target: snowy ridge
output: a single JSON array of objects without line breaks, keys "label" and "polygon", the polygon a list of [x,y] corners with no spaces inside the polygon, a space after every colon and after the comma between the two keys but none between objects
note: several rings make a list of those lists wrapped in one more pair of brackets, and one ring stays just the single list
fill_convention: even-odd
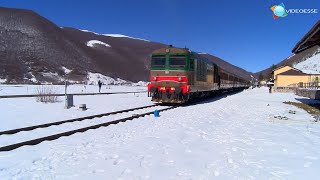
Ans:
[{"label": "snowy ridge", "polygon": [[64,81],[65,79],[61,77],[58,73],[54,72],[56,73],[50,72],[43,72],[41,73],[43,77],[46,77],[57,80],[58,81]]},{"label": "snowy ridge", "polygon": [[[48,84],[52,84],[52,82],[48,82],[43,80],[38,80],[43,78],[42,77],[49,79],[55,80],[55,82],[63,82],[66,80],[71,83],[73,84],[77,84],[81,83],[81,84],[85,83],[89,85],[97,85],[98,81],[100,80],[103,84],[110,85],[115,85],[136,86],[147,86],[149,82],[140,81],[136,83],[118,78],[114,78],[98,73],[96,73],[88,72],[87,77],[87,79],[83,81],[75,81],[68,79],[64,78],[66,77],[60,75],[56,72],[41,72],[39,77],[38,79],[30,72],[25,75],[24,81],[25,80],[33,83]],[[65,74],[69,74],[72,70],[69,69],[65,67],[61,67],[62,70],[64,70]],[[6,79],[1,79],[0,77],[0,84],[5,83],[6,83]]]},{"label": "snowy ridge", "polygon": [[311,74],[320,74],[320,50],[317,52],[311,57],[301,62],[294,65],[294,68],[296,68],[304,72],[304,73]]},{"label": "snowy ridge", "polygon": [[104,46],[107,47],[112,47],[110,45],[98,40],[91,40],[87,42],[87,46],[90,47],[94,47],[95,44],[99,44]]},{"label": "snowy ridge", "polygon": [[97,35],[101,35],[110,37],[123,38],[129,38],[138,40],[150,42],[149,40],[139,38],[131,37],[126,35],[118,34],[101,34],[87,30],[82,30],[80,31],[92,33]]},{"label": "snowy ridge", "polygon": [[138,86],[147,86],[148,84],[148,82],[140,81],[136,83],[130,82],[132,81],[128,81],[118,78],[112,78],[99,73],[93,73],[89,72],[87,78],[87,84],[96,85],[97,85],[98,81],[100,80],[103,84],[110,85],[121,85]]},{"label": "snowy ridge", "polygon": [[97,84],[99,80],[104,84],[111,85],[121,85],[128,84],[131,82],[128,82],[119,78],[115,79],[101,74],[99,73],[94,73],[88,72],[87,80],[87,84]]},{"label": "snowy ridge", "polygon": [[291,54],[287,59],[289,59],[295,56],[295,54]]}]

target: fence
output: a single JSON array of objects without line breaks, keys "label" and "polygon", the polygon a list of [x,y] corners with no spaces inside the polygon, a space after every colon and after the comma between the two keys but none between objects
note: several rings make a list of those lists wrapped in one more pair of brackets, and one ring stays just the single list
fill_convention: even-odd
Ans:
[{"label": "fence", "polygon": [[302,83],[292,84],[288,86],[291,88],[297,88],[312,89],[320,89],[320,82],[314,82],[304,83],[300,82]]}]

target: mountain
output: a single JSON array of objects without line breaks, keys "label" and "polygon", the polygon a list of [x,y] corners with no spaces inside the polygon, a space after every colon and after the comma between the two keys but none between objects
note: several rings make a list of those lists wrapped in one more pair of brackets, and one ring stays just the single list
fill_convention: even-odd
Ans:
[{"label": "mountain", "polygon": [[[287,58],[275,65],[278,67],[288,65],[294,67],[303,71],[306,73],[316,73],[316,72],[320,73],[320,67],[317,63],[317,61],[311,59],[313,57],[319,54],[320,52],[320,46],[318,45],[308,49],[298,53],[299,54],[293,54]],[[270,76],[272,69],[272,67],[270,67],[262,71],[255,73],[256,78],[257,77],[258,77],[261,73],[263,77],[268,77],[269,74]],[[305,66],[305,64],[308,64],[308,66]],[[310,58],[311,60],[312,61],[308,61]]]},{"label": "mountain", "polygon": [[[167,45],[160,43],[118,34],[100,34],[86,30],[81,30],[69,27],[60,27],[36,13],[29,10],[5,8],[0,8],[0,82],[15,83],[62,83],[65,79],[75,82],[92,82],[92,79],[109,79],[116,84],[125,82],[123,80],[136,82],[149,80],[150,53],[156,49],[167,47]],[[207,54],[203,55],[228,71],[239,75],[243,77],[249,77],[251,74],[242,69],[230,64],[219,58]]]},{"label": "mountain", "polygon": [[[146,63],[149,59],[149,55],[156,49],[168,46],[160,43],[143,40],[122,35],[106,35],[98,34],[93,32],[80,30],[72,28],[62,28],[66,35],[71,38],[79,44],[84,45],[84,50],[91,58],[91,62],[97,66],[95,67],[99,67],[97,72],[110,76],[114,77],[118,77],[122,79],[134,81],[142,80],[147,82],[149,79],[148,75],[149,71]],[[96,43],[93,47],[87,46],[87,42],[95,41],[102,42],[110,46],[110,47]]]},{"label": "mountain", "polygon": [[251,80],[251,75],[254,74],[243,69],[229,63],[223,60],[222,59],[212,55],[204,53],[200,53],[200,55],[208,59],[216,64],[220,67],[221,67],[228,72],[239,76],[245,79],[250,80]]}]

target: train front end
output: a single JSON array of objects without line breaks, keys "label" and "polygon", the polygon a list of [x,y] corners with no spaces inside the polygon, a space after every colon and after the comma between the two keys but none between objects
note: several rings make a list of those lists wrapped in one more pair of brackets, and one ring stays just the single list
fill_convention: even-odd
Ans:
[{"label": "train front end", "polygon": [[151,97],[153,102],[174,103],[184,103],[189,100],[190,84],[193,78],[192,73],[189,71],[194,68],[192,63],[190,63],[190,51],[187,49],[168,47],[169,48],[164,48],[154,51],[151,56],[151,65],[150,80],[150,84],[148,84],[148,96]]}]

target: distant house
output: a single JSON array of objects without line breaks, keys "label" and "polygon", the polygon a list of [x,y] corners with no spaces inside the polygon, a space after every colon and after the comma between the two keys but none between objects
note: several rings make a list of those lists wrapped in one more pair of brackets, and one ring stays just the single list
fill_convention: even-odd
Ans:
[{"label": "distant house", "polygon": [[274,82],[275,89],[276,88],[283,88],[288,87],[294,84],[296,84],[300,82],[306,83],[309,82],[309,75],[306,74],[299,70],[289,66],[282,66],[272,71]]},{"label": "distant house", "polygon": [[[290,66],[282,66],[277,68],[272,71],[272,76],[274,80],[274,90],[285,89],[289,89],[296,86],[300,83],[308,84],[313,83],[319,83],[320,81],[320,74],[309,74],[305,73],[298,69],[294,68]],[[296,57],[300,57],[300,54],[304,54],[301,52],[306,52],[313,48],[318,48],[320,44],[320,19],[311,29],[295,46],[292,51],[292,53],[294,53]]]},{"label": "distant house", "polygon": [[299,70],[289,66],[284,66],[273,70],[274,85],[277,89],[278,87],[282,88],[291,86],[295,86],[293,85],[303,82],[301,83],[306,83],[310,82],[310,75],[306,74]]},{"label": "distant house", "polygon": [[310,83],[319,82],[320,80],[320,74],[307,74],[295,68],[288,66],[283,66],[273,70],[272,73],[274,80],[274,88],[275,90],[282,89],[289,89],[295,87],[300,83],[305,83],[303,84]]}]

